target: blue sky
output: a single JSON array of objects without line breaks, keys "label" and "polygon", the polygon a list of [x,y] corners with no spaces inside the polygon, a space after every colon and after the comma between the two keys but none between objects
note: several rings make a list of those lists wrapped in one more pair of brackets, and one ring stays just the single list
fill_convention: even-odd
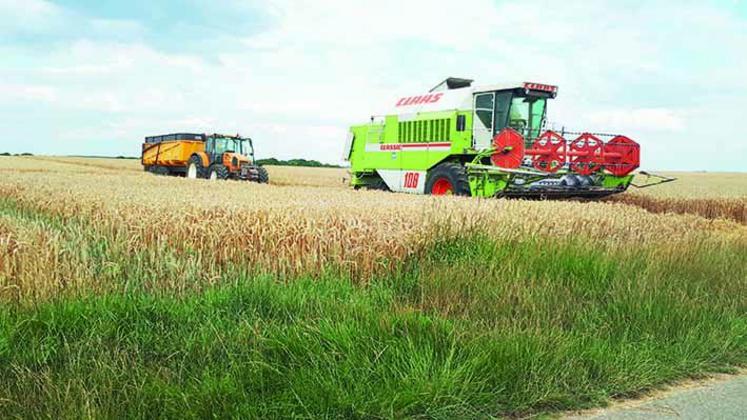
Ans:
[{"label": "blue sky", "polygon": [[379,0],[375,2],[270,0],[266,1],[93,1],[0,0],[0,151],[46,154],[137,155],[143,135],[173,131],[237,132],[254,137],[260,157],[303,157],[338,163],[348,125],[358,123],[403,94],[427,89],[447,76],[470,77],[482,84],[527,80],[560,85],[559,97],[549,107],[549,120],[574,129],[625,133],[641,143],[644,169],[747,171],[747,142],[741,134],[747,111],[747,4],[745,0],[701,1],[513,1],[463,0],[456,2]]}]

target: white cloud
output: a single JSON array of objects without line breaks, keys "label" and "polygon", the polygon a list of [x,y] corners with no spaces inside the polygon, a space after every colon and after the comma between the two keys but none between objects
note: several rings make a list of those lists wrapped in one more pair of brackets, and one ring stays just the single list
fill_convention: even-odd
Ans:
[{"label": "white cloud", "polygon": [[671,109],[661,108],[640,108],[638,109],[620,109],[591,112],[585,119],[591,126],[602,127],[612,131],[639,130],[679,132],[683,131],[686,126],[684,115],[680,112]]},{"label": "white cloud", "polygon": [[43,0],[0,0],[0,30],[0,34],[21,33],[50,32],[61,28],[65,15],[64,10],[53,3]]},{"label": "white cloud", "polygon": [[146,31],[142,24],[133,20],[113,19],[90,19],[89,22],[91,29],[98,33],[115,33],[119,36],[137,37],[143,35]]},{"label": "white cloud", "polygon": [[27,22],[38,19],[44,19],[54,16],[58,16],[62,14],[62,9],[49,1],[41,0],[25,0],[21,1],[13,0],[0,0],[0,10],[5,18],[12,20],[23,20]]},{"label": "white cloud", "polygon": [[58,98],[57,90],[53,87],[49,86],[29,84],[12,84],[0,83],[0,97],[3,102],[10,103],[18,101],[40,102],[49,103],[55,102]]},{"label": "white cloud", "polygon": [[373,4],[365,5],[358,2],[342,1],[327,1],[306,2],[277,0],[268,2],[267,8],[277,21],[277,27],[270,32],[246,39],[247,45],[262,47],[272,46],[329,44],[351,47],[363,47],[405,39],[421,40],[452,48],[470,47],[474,41],[488,35],[490,31],[489,25],[472,24],[499,20],[493,3],[487,0],[474,1],[467,5],[447,1],[436,6],[428,0],[413,0],[405,2],[394,0],[383,0]]}]

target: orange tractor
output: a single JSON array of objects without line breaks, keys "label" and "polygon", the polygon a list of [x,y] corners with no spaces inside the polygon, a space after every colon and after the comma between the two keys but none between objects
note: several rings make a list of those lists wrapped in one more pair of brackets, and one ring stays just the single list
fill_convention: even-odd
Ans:
[{"label": "orange tractor", "polygon": [[270,180],[266,169],[256,164],[252,139],[218,134],[207,135],[201,134],[178,133],[165,135],[146,137],[142,147],[141,162],[145,171],[161,175],[184,176],[188,178],[223,179],[237,179],[266,183]]}]

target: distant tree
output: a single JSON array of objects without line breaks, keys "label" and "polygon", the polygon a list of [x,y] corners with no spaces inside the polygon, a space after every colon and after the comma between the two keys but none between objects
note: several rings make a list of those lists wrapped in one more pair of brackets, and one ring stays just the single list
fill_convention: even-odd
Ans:
[{"label": "distant tree", "polygon": [[17,155],[18,156],[33,156],[33,154],[31,153],[26,152],[22,153]]},{"label": "distant tree", "polygon": [[337,168],[341,166],[322,163],[318,161],[314,160],[309,160],[301,158],[296,159],[284,160],[279,160],[275,158],[270,158],[266,159],[260,159],[256,162],[261,165],[274,166],[287,166],[310,167],[316,167]]},{"label": "distant tree", "polygon": [[2,153],[0,153],[0,156],[13,156],[10,153],[6,152]]},{"label": "distant tree", "polygon": [[270,158],[266,159],[262,159],[258,160],[258,163],[262,165],[281,165],[280,161],[274,158]]}]

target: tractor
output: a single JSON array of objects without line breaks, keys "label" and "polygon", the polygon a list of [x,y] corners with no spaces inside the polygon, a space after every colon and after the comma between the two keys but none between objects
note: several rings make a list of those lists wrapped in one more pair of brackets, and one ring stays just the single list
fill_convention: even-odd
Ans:
[{"label": "tractor", "polygon": [[447,194],[484,197],[561,198],[598,198],[625,191],[633,182],[633,171],[639,167],[640,145],[624,135],[620,135],[547,129],[546,116],[548,102],[557,97],[557,86],[540,83],[525,82],[473,87],[471,79],[449,78],[425,93],[403,96],[393,101],[386,112],[371,117],[370,122],[350,127],[342,158],[350,162],[351,184],[356,189],[373,189],[422,194],[442,195]]},{"label": "tractor", "polygon": [[213,180],[224,179],[231,179],[248,180],[266,184],[270,180],[265,168],[256,164],[252,139],[236,135],[176,133],[164,135],[146,137],[142,147],[141,162],[145,171],[161,175],[171,175],[182,176],[193,179],[202,178]]}]

